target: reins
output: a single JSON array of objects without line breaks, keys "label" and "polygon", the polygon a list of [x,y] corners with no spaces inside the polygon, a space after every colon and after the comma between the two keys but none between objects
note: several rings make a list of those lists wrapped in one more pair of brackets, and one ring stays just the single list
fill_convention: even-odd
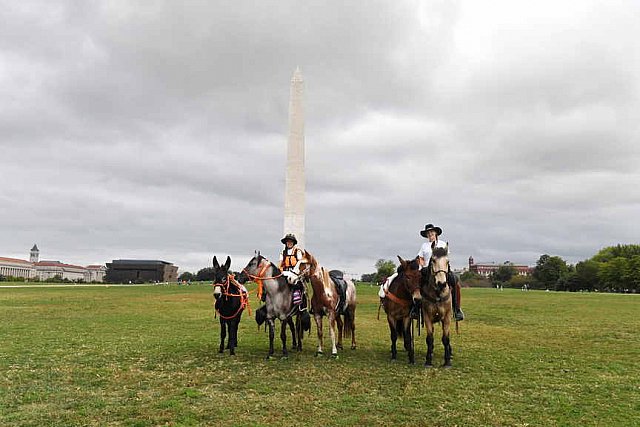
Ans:
[{"label": "reins", "polygon": [[[251,317],[251,309],[249,304],[248,293],[243,291],[241,285],[237,282],[232,274],[228,274],[225,284],[214,284],[214,286],[220,286],[223,291],[221,295],[225,297],[240,297],[240,305],[237,311],[233,315],[229,316],[225,316],[220,313],[219,309],[216,309],[217,314],[219,315],[221,319],[226,320],[234,319],[247,307],[249,315]],[[229,291],[231,283],[239,292],[236,294]]]},{"label": "reins", "polygon": [[257,291],[257,295],[258,299],[262,300],[263,288],[263,281],[266,280],[274,279],[278,278],[282,276],[282,272],[275,276],[267,277],[262,277],[262,276],[270,266],[274,264],[268,261],[260,270],[257,275],[251,275],[244,267],[243,271],[246,275],[256,282],[258,286]]}]

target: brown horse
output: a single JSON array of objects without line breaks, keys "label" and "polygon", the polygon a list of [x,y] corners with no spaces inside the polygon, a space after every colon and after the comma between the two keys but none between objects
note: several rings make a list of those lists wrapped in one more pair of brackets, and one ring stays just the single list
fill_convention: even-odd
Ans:
[{"label": "brown horse", "polygon": [[447,283],[447,274],[449,270],[448,250],[448,246],[445,248],[435,248],[429,263],[428,272],[430,274],[423,276],[421,283],[421,291],[423,296],[422,303],[423,318],[427,332],[426,342],[427,346],[427,352],[425,366],[432,367],[432,363],[434,343],[434,324],[440,322],[442,325],[442,341],[444,348],[444,367],[451,367],[451,361],[452,349],[450,343],[450,331],[452,310],[451,291]]},{"label": "brown horse", "polygon": [[417,258],[411,261],[407,261],[398,256],[400,263],[398,270],[398,274],[389,286],[382,304],[386,313],[390,330],[391,346],[391,359],[396,361],[397,355],[396,343],[398,336],[402,337],[404,341],[404,348],[408,351],[409,363],[414,365],[415,359],[413,340],[411,313],[412,305],[421,300],[420,285],[420,266]]},{"label": "brown horse", "polygon": [[316,356],[323,354],[323,333],[322,318],[326,315],[329,321],[329,327],[332,344],[332,357],[337,357],[337,348],[343,349],[342,341],[343,333],[345,338],[351,337],[351,349],[356,349],[355,326],[356,294],[355,286],[351,280],[345,278],[346,286],[346,301],[344,301],[344,309],[338,312],[339,294],[328,270],[318,264],[314,256],[305,250],[303,259],[296,266],[301,278],[309,280],[311,284],[313,292],[311,300],[311,306],[317,329],[318,345]]}]

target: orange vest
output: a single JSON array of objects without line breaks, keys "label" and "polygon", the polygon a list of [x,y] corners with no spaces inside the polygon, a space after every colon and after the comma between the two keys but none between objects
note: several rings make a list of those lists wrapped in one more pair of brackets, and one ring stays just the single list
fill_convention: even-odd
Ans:
[{"label": "orange vest", "polygon": [[282,269],[285,270],[290,270],[294,268],[298,261],[296,255],[298,251],[298,249],[294,247],[293,249],[293,253],[291,255],[287,255],[287,250],[286,248],[283,252]]}]

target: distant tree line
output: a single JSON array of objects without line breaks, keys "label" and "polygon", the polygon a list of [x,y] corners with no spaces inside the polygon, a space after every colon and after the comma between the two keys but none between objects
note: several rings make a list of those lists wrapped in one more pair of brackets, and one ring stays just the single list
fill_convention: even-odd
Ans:
[{"label": "distant tree line", "polygon": [[[640,293],[640,245],[631,244],[627,245],[620,245],[605,247],[592,257],[573,265],[567,263],[562,257],[545,254],[540,256],[531,276],[520,276],[514,267],[507,264],[499,267],[488,279],[471,271],[464,272],[460,277],[463,284],[475,287],[501,286],[515,288],[520,288],[526,285],[532,289],[545,289],[561,291],[573,291],[625,292]],[[365,282],[380,283],[396,271],[396,266],[392,260],[379,259],[375,264],[376,272],[362,275],[361,280]]]},{"label": "distant tree line", "polygon": [[640,292],[640,245],[618,245],[604,248],[591,258],[573,265],[569,264],[560,257],[543,254],[538,260],[531,276],[519,276],[515,268],[508,265],[501,266],[487,279],[469,271],[462,274],[461,279],[464,283],[477,286],[487,285],[519,288],[526,284],[532,289],[544,289],[564,291]]}]

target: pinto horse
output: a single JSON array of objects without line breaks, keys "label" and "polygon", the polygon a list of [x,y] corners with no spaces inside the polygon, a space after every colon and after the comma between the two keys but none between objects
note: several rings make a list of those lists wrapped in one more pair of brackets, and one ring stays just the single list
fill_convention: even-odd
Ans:
[{"label": "pinto horse", "polygon": [[434,324],[440,322],[442,325],[442,341],[444,348],[444,367],[451,367],[451,362],[452,350],[450,342],[450,331],[452,311],[451,291],[447,283],[447,274],[449,270],[448,249],[448,244],[446,248],[434,248],[429,264],[428,275],[423,276],[421,283],[423,317],[427,334],[426,340],[427,348],[427,352],[425,364],[426,367],[432,367],[432,363],[434,344]]},{"label": "pinto horse", "polygon": [[220,318],[221,331],[220,332],[220,342],[219,353],[224,353],[224,342],[228,331],[229,337],[227,345],[231,355],[235,355],[235,349],[237,346],[237,333],[242,313],[248,302],[248,296],[247,292],[242,285],[237,282],[229,271],[231,263],[231,258],[227,257],[226,263],[221,267],[214,255],[213,260],[213,271],[214,275],[213,288],[213,292],[215,300],[215,309]]},{"label": "pinto horse", "polygon": [[412,328],[411,310],[413,304],[420,301],[422,297],[420,293],[420,266],[417,258],[411,261],[407,261],[398,256],[400,263],[398,270],[398,274],[390,284],[382,303],[386,313],[390,330],[391,348],[391,359],[396,361],[397,355],[397,351],[396,342],[399,335],[404,340],[404,347],[408,351],[409,364],[415,364],[415,357]]},{"label": "pinto horse", "polygon": [[302,279],[308,279],[311,283],[313,294],[311,301],[311,305],[316,325],[318,340],[318,345],[316,356],[323,354],[323,333],[322,318],[326,315],[329,321],[329,327],[332,344],[332,357],[337,357],[337,348],[343,349],[342,341],[343,333],[346,339],[351,337],[351,349],[356,349],[355,326],[356,294],[355,286],[351,280],[344,279],[347,285],[346,292],[346,299],[342,313],[338,312],[339,295],[327,269],[320,266],[314,256],[305,250],[303,259],[298,262],[296,269]]},{"label": "pinto horse", "polygon": [[[277,266],[258,253],[249,262],[238,277],[238,281],[243,284],[247,281],[251,280],[258,283],[258,296],[261,297],[263,290],[266,294],[265,305],[256,311],[256,321],[260,324],[266,320],[269,330],[269,352],[266,358],[272,359],[274,352],[275,319],[281,319],[280,335],[282,343],[282,357],[287,359],[288,355],[286,340],[286,326],[291,323],[291,318],[299,310],[292,302],[292,289],[289,285],[286,278]],[[296,334],[292,327],[292,339],[295,347]],[[298,337],[298,345],[301,346],[301,337]]]}]

